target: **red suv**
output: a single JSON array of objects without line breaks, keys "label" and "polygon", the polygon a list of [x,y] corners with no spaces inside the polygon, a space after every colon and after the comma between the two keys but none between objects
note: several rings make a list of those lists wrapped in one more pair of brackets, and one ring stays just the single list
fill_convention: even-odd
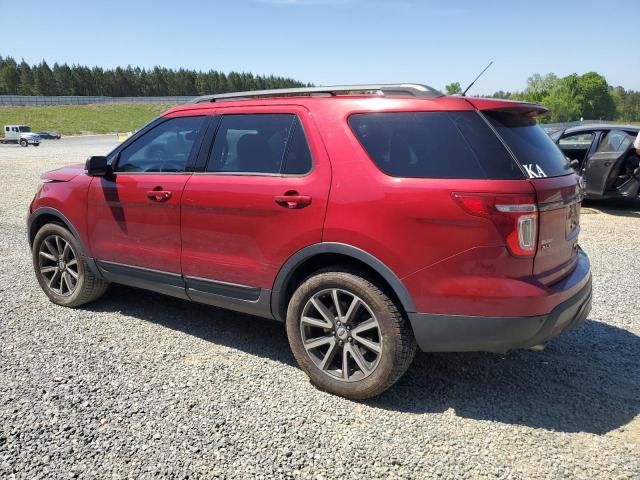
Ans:
[{"label": "red suv", "polygon": [[111,281],[284,322],[294,356],[316,387],[353,399],[372,397],[392,385],[409,367],[417,347],[424,351],[503,351],[540,345],[586,318],[592,305],[590,263],[578,244],[581,183],[561,152],[534,121],[545,109],[539,105],[446,95],[422,85],[366,85],[236,93],[201,97],[154,120],[105,157],[91,157],[85,164],[48,172],[30,207],[28,229],[36,276],[45,293],[57,304],[73,307],[100,298]]}]

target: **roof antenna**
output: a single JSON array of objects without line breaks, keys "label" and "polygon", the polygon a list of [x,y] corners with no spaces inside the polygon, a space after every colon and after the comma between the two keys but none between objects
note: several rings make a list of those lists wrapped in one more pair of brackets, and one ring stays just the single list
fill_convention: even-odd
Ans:
[{"label": "roof antenna", "polygon": [[485,72],[493,63],[493,61],[490,61],[490,62],[480,73],[468,86],[461,94],[461,96],[465,96],[467,92],[474,84]]}]

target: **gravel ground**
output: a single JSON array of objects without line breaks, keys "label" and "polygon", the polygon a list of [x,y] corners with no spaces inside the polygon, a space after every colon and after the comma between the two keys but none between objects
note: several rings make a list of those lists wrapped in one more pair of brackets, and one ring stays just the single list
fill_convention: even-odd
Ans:
[{"label": "gravel ground", "polygon": [[543,352],[518,351],[506,356],[490,354],[420,354],[406,376],[395,387],[377,399],[360,404],[316,391],[295,364],[280,324],[114,285],[104,299],[76,311],[52,305],[38,287],[31,269],[25,229],[26,209],[43,171],[108,151],[116,140],[107,136],[46,141],[38,148],[0,146],[0,254],[3,261],[0,271],[0,478],[144,478],[149,477],[300,478],[640,478],[640,313],[637,257],[640,234],[640,205],[590,204],[584,210],[581,243],[591,257],[596,301],[590,317],[581,327],[551,342]]}]

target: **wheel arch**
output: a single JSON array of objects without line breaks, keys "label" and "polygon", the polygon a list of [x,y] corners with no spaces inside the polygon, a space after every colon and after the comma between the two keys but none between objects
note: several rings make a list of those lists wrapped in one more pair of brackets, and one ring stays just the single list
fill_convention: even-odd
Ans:
[{"label": "wheel arch", "polygon": [[355,268],[374,275],[380,282],[382,287],[397,301],[406,314],[416,312],[414,303],[408,291],[402,282],[388,266],[371,254],[359,248],[346,244],[330,242],[325,242],[308,246],[297,252],[288,259],[277,274],[272,291],[271,300],[271,308],[273,317],[279,321],[285,321],[288,302],[297,285],[310,274],[325,266],[337,264]]},{"label": "wheel arch", "polygon": [[38,231],[45,225],[49,223],[61,223],[64,227],[68,229],[76,240],[83,256],[87,262],[92,272],[100,278],[103,278],[92,257],[87,254],[87,250],[78,231],[64,214],[55,208],[49,207],[40,207],[30,214],[27,224],[28,240],[30,249],[32,249],[34,241]]}]

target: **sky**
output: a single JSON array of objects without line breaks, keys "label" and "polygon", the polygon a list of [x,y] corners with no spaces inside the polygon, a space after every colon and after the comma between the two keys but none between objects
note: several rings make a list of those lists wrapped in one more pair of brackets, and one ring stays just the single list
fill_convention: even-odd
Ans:
[{"label": "sky", "polygon": [[370,83],[423,83],[439,89],[456,80],[465,87],[492,60],[494,64],[471,90],[469,94],[488,94],[500,90],[523,90],[530,74],[553,72],[560,76],[595,71],[603,74],[610,84],[640,91],[640,0],[577,1],[569,0],[504,1],[354,0],[276,0],[90,1],[84,0],[28,1],[28,15],[10,19],[3,14],[16,7],[15,1],[0,0],[0,54],[38,64],[44,58],[51,66],[54,62],[106,67],[127,66],[188,68],[206,70],[237,71],[284,76],[319,85]]}]

